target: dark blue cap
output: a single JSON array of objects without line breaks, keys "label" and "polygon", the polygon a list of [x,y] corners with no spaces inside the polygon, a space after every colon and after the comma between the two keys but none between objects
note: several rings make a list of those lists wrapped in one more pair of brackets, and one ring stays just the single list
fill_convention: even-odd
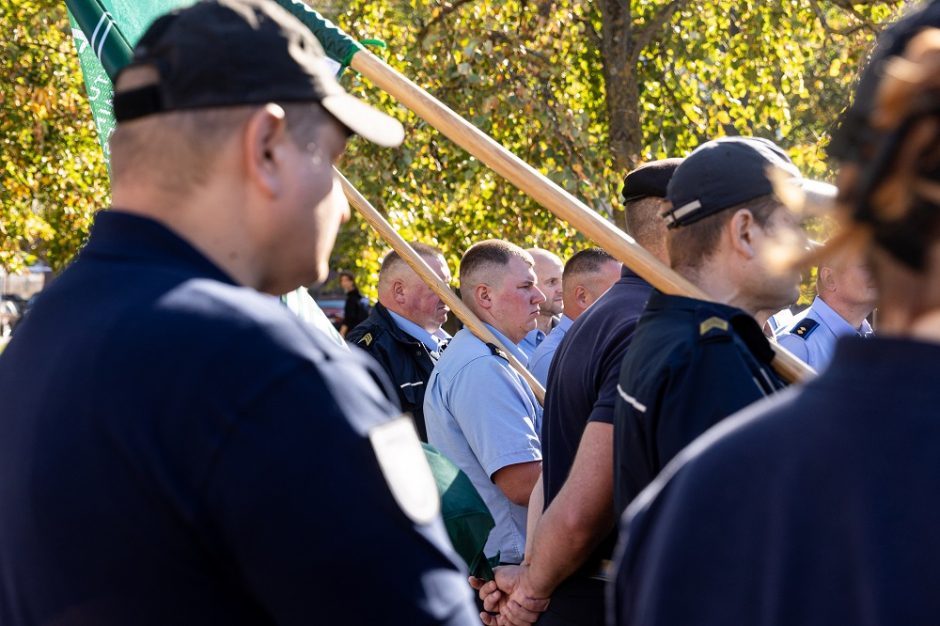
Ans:
[{"label": "dark blue cap", "polygon": [[725,137],[702,144],[686,157],[676,170],[668,184],[667,197],[673,206],[663,216],[671,228],[688,225],[708,216],[753,199],[774,193],[773,188],[766,172],[769,167],[776,166],[800,179],[799,172],[784,151],[774,143],[765,139],[748,137]]},{"label": "dark blue cap", "polygon": [[625,203],[634,201],[649,197],[665,198],[668,183],[678,166],[682,162],[682,158],[669,158],[646,163],[628,173],[623,182],[622,196]]}]

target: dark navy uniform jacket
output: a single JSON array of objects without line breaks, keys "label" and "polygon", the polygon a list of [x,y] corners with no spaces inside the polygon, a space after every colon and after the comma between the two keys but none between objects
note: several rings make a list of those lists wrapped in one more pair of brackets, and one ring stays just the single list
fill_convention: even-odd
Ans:
[{"label": "dark navy uniform jacket", "polygon": [[191,246],[155,221],[108,210],[98,215],[89,241],[77,260],[41,296],[0,359],[0,619],[3,625],[123,625],[386,623],[392,615],[403,624],[473,624],[476,614],[439,519],[417,523],[396,503],[368,435],[396,413],[375,381],[388,382],[363,356],[350,355],[309,330],[275,299],[239,286]]},{"label": "dark navy uniform jacket", "polygon": [[682,452],[626,512],[615,583],[610,588],[610,624],[671,625],[675,624],[791,626],[936,624],[940,615],[940,452],[940,345],[897,339],[861,339],[850,337],[839,341],[832,367],[804,387],[790,389],[721,423]]},{"label": "dark navy uniform jacket", "polygon": [[[623,356],[627,350],[640,315],[652,290],[651,285],[627,268],[623,268],[620,280],[574,322],[559,346],[550,366],[542,428],[543,472],[544,501],[546,509],[562,487],[570,471],[586,425],[590,422],[613,423],[616,388]],[[616,540],[616,531],[612,531],[598,547],[582,568],[584,575],[595,575],[602,560],[610,559]]]},{"label": "dark navy uniform jacket", "polygon": [[770,366],[774,353],[755,320],[743,310],[721,304],[655,292],[650,298],[647,308],[637,325],[632,345],[621,366],[615,422],[615,503],[618,513],[653,479],[670,459],[695,438],[720,420],[785,386]]},{"label": "dark navy uniform jacket", "polygon": [[428,381],[436,361],[424,343],[408,334],[397,325],[385,307],[380,303],[376,303],[367,319],[358,325],[346,335],[346,339],[369,353],[382,367],[391,379],[395,387],[402,409],[413,416],[418,435],[422,441],[427,442],[427,430],[424,417],[424,397]]}]

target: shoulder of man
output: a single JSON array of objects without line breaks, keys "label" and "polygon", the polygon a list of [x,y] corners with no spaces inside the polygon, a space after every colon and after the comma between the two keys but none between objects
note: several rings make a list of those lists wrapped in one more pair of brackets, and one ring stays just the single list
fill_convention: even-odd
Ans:
[{"label": "shoulder of man", "polygon": [[809,338],[818,328],[820,324],[817,320],[807,316],[801,320],[787,331],[787,335],[795,336],[805,340]]}]

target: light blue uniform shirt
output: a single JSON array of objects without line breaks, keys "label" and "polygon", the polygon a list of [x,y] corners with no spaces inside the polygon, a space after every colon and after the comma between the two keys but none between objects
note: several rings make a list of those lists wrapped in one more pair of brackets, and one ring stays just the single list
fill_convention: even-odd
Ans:
[{"label": "light blue uniform shirt", "polygon": [[[777,342],[816,370],[821,371],[828,365],[835,351],[835,344],[840,337],[855,335],[867,337],[874,333],[867,320],[863,321],[860,329],[856,329],[820,298],[817,296],[811,306],[803,313],[795,317],[792,323],[776,337]],[[813,320],[818,324],[801,335],[797,334],[804,320]]]},{"label": "light blue uniform shirt", "polygon": [[430,352],[435,353],[440,352],[440,347],[448,342],[450,335],[441,329],[432,334],[422,327],[408,319],[386,308],[393,320],[399,328],[412,337],[421,342],[427,347]]},{"label": "light blue uniform shirt", "polygon": [[544,388],[547,384],[547,379],[553,356],[573,322],[567,315],[562,315],[559,322],[555,327],[538,346],[533,353],[529,360],[528,369],[542,385]]},{"label": "light blue uniform shirt", "polygon": [[[431,374],[424,402],[424,413],[429,442],[467,474],[494,517],[495,525],[483,551],[490,558],[499,552],[501,562],[520,563],[524,555],[527,508],[512,503],[492,480],[494,474],[505,466],[541,460],[540,434],[542,409],[526,382],[503,357],[497,356],[466,328],[454,336]],[[494,328],[487,326],[523,364],[527,362],[525,354]]]},{"label": "light blue uniform shirt", "polygon": [[544,341],[546,334],[537,328],[535,328],[526,335],[518,345],[519,349],[523,352],[527,359],[530,359],[534,353],[535,349]]}]

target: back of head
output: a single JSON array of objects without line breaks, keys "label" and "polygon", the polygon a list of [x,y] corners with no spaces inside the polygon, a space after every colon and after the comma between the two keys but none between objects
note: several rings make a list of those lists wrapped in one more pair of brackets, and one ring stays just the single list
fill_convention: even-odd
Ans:
[{"label": "back of head", "polygon": [[665,262],[665,223],[660,215],[670,206],[666,197],[669,180],[683,159],[669,158],[644,164],[628,173],[624,180],[622,191],[624,206],[625,231],[630,235],[644,248]]},{"label": "back of head", "polygon": [[760,226],[764,225],[779,204],[774,197],[772,184],[766,173],[767,167],[776,167],[786,172],[795,179],[800,180],[798,171],[784,151],[768,140],[748,137],[726,137],[704,143],[691,153],[676,170],[668,185],[668,197],[672,205],[664,215],[670,231],[667,242],[672,267],[678,269],[696,269],[716,251],[721,231],[736,212],[743,208],[749,209]]},{"label": "back of head", "polygon": [[320,44],[306,26],[271,0],[208,0],[180,9],[158,18],[144,33],[134,50],[132,62],[117,76],[113,106],[118,125],[111,139],[112,167],[116,185],[140,178],[173,179],[165,188],[181,195],[206,179],[223,144],[238,137],[238,131],[254,109],[275,102],[292,109],[291,132],[302,133],[326,114],[338,120],[346,129],[383,146],[397,145],[404,134],[399,123],[345,93],[335,79]]},{"label": "back of head", "polygon": [[580,276],[594,274],[600,271],[605,264],[613,262],[618,263],[617,259],[602,249],[597,247],[593,247],[576,252],[565,264],[563,275],[563,283],[566,285],[571,281]]}]

